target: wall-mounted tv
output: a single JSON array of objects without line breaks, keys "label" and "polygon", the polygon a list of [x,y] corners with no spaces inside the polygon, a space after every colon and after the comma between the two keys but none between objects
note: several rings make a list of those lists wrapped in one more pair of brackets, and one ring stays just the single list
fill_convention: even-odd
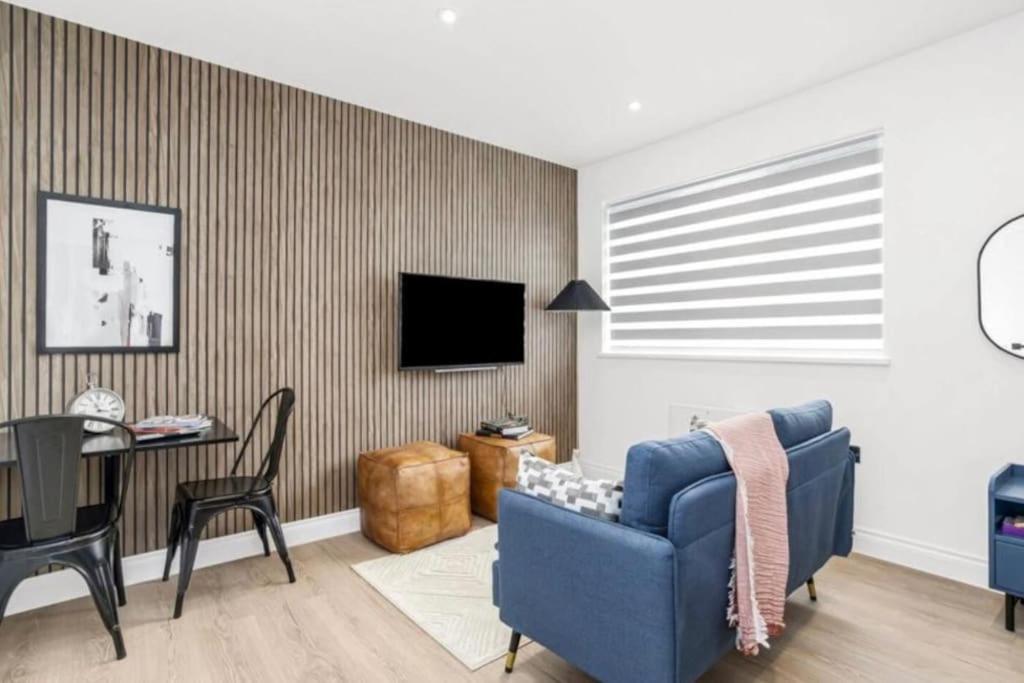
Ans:
[{"label": "wall-mounted tv", "polygon": [[470,369],[523,363],[525,348],[525,285],[521,283],[401,273],[399,287],[399,368],[403,370],[421,370]]}]

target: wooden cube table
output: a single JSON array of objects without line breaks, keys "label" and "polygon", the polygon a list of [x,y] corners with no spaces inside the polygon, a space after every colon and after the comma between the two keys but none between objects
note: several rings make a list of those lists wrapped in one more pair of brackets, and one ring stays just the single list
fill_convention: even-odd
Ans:
[{"label": "wooden cube table", "polygon": [[429,441],[419,441],[395,448],[378,450],[361,454],[358,459],[357,474],[362,530],[366,537],[392,552],[404,553],[467,533],[471,526],[469,498],[470,480],[470,463],[466,454]]},{"label": "wooden cube table", "polygon": [[533,434],[520,440],[514,440],[480,436],[470,433],[463,433],[458,436],[457,449],[468,453],[471,467],[471,505],[474,513],[494,521],[498,520],[498,495],[503,487],[515,488],[520,454],[532,455],[552,462],[556,461],[556,445],[554,437],[538,433]]}]

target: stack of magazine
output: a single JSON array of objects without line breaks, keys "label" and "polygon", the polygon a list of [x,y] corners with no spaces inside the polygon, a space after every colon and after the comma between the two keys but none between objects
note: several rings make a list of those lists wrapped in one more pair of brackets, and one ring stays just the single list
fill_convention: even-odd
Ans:
[{"label": "stack of magazine", "polygon": [[485,436],[508,439],[519,440],[528,436],[534,432],[526,416],[517,416],[509,415],[503,418],[481,421],[480,429],[476,432],[478,436]]},{"label": "stack of magazine", "polygon": [[170,416],[159,416],[147,418],[134,424],[132,428],[136,435],[136,440],[141,441],[191,435],[198,433],[212,426],[212,421],[208,416],[196,414],[194,415]]}]

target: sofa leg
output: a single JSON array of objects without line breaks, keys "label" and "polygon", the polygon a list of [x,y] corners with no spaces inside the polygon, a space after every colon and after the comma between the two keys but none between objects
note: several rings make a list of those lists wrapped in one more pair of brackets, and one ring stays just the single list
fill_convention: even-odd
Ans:
[{"label": "sofa leg", "polygon": [[817,598],[816,589],[813,576],[807,581],[806,585],[810,599],[810,600],[816,602]]},{"label": "sofa leg", "polygon": [[514,631],[512,633],[505,665],[505,673],[512,673],[521,636],[521,633]]},{"label": "sofa leg", "polygon": [[1006,593],[1005,598],[1005,613],[1004,617],[1005,621],[1005,629],[1008,631],[1015,631],[1015,608],[1017,601],[1017,597]]}]

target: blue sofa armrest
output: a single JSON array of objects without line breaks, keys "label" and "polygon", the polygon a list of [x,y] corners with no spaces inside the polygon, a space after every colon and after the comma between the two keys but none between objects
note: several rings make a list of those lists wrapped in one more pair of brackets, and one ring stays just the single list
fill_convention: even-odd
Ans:
[{"label": "blue sofa armrest", "polygon": [[675,545],[677,556],[677,579],[679,590],[677,626],[686,636],[680,640],[678,653],[680,680],[694,680],[711,667],[726,652],[735,647],[735,630],[728,627],[726,619],[730,574],[729,567],[734,545],[736,479],[731,472],[715,475],[693,485],[676,494],[671,505],[668,539]]},{"label": "blue sofa armrest", "polygon": [[496,574],[501,621],[536,641],[602,681],[676,681],[675,549],[667,539],[621,525],[588,517],[511,490],[503,490],[499,500],[499,559]]},{"label": "blue sofa armrest", "polygon": [[[734,647],[735,631],[726,626],[725,615],[728,600],[729,566],[733,552],[735,531],[736,481],[731,471],[712,476],[691,485],[676,494],[670,508],[668,537],[676,549],[678,592],[677,628],[686,636],[681,639],[678,658],[680,679],[689,680],[707,670],[722,654]],[[853,474],[854,456],[849,449],[849,432],[844,428],[820,435],[788,449],[789,477],[787,484],[788,528],[790,554],[788,591],[795,590],[814,574],[833,554],[849,554],[853,514]]]}]

